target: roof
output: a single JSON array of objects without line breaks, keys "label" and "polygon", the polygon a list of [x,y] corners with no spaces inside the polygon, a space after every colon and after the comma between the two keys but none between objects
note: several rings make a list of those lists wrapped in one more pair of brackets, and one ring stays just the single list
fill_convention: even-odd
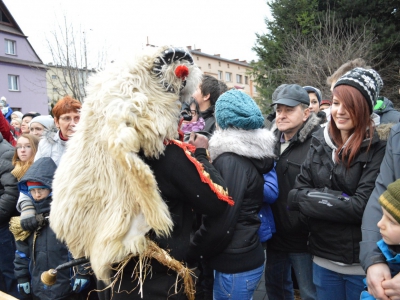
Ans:
[{"label": "roof", "polygon": [[43,69],[47,70],[47,68],[44,64],[35,62],[18,59],[6,57],[0,56],[0,62],[13,64],[16,65],[21,65],[29,67],[34,67]]},{"label": "roof", "polygon": [[219,55],[213,55],[207,54],[202,52],[197,49],[193,50],[188,50],[190,51],[192,55],[197,55],[206,57],[218,60],[239,65],[246,67],[251,68],[250,64],[244,61],[234,60],[232,60],[220,57]]}]

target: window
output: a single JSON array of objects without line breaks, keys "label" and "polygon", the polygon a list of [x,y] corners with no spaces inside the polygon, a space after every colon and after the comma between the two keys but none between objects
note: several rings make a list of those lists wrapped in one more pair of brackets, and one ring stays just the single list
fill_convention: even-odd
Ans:
[{"label": "window", "polygon": [[54,87],[53,88],[53,92],[58,92],[58,88]]},{"label": "window", "polygon": [[65,82],[62,84],[64,89],[66,89],[68,87],[67,82]]},{"label": "window", "polygon": [[57,75],[51,75],[52,80],[53,79],[57,79]]},{"label": "window", "polygon": [[199,59],[198,55],[197,57],[196,57],[198,61]]},{"label": "window", "polygon": [[232,81],[232,73],[226,72],[225,75],[225,81],[230,82]]},{"label": "window", "polygon": [[211,64],[208,64],[208,68],[211,69]]},{"label": "window", "polygon": [[11,55],[16,55],[16,42],[12,40],[5,39],[5,53]]},{"label": "window", "polygon": [[227,67],[228,69],[230,67],[228,62]]},{"label": "window", "polygon": [[8,75],[8,89],[11,91],[19,91],[19,76],[15,75]]},{"label": "window", "polygon": [[246,86],[248,83],[248,76],[246,76],[244,77],[245,81]]},{"label": "window", "polygon": [[237,74],[236,77],[237,84],[238,83],[242,83],[242,75]]},{"label": "window", "polygon": [[223,74],[223,72],[219,70],[218,73],[218,79],[221,80],[222,80]]},{"label": "window", "polygon": [[221,66],[221,62],[218,62],[218,65]]}]

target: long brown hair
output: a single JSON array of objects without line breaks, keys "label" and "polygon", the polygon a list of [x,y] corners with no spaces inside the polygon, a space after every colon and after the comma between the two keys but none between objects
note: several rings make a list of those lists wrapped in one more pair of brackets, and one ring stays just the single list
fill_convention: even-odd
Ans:
[{"label": "long brown hair", "polygon": [[[370,115],[371,113],[368,106],[367,101],[361,93],[355,88],[345,85],[339,85],[333,91],[333,95],[341,101],[349,114],[354,126],[352,133],[353,135],[351,139],[343,150],[342,155],[342,163],[347,159],[347,167],[349,167],[359,150],[364,138],[371,137],[367,151],[369,150],[374,132],[374,124]],[[331,136],[338,149],[341,149],[346,141],[342,141],[341,134],[332,117],[331,119],[329,129],[330,136]],[[338,163],[339,159],[337,150],[335,159]]]},{"label": "long brown hair", "polygon": [[[31,158],[25,163],[32,164],[35,156],[38,148],[39,140],[36,136],[29,134],[23,134],[18,137],[17,142],[18,144],[18,140],[22,137],[28,139],[31,146],[32,151],[32,155]],[[17,148],[15,148],[14,154],[12,160],[12,164],[15,166],[18,161],[20,161],[19,156],[18,158]]]}]

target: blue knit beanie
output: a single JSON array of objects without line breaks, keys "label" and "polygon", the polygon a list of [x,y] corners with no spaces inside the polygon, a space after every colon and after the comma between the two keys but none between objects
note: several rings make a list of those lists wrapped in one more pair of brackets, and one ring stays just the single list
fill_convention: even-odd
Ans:
[{"label": "blue knit beanie", "polygon": [[243,92],[234,89],[226,92],[221,95],[216,102],[215,107],[215,115],[218,126],[222,129],[226,129],[229,127],[234,127],[249,130],[261,128],[264,124],[264,118],[260,110],[252,98]]}]

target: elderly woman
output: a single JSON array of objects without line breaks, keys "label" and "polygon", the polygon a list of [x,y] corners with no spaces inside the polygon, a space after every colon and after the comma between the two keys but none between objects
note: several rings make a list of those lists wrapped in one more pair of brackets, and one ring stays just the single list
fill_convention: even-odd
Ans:
[{"label": "elderly woman", "polygon": [[[55,133],[52,131],[47,131],[41,140],[39,144],[38,150],[35,156],[35,161],[42,157],[51,157],[58,166],[62,156],[64,154],[66,142],[75,131],[75,127],[80,119],[80,115],[81,103],[77,100],[69,96],[66,96],[58,101],[52,110],[54,117],[54,123],[59,130]],[[32,210],[31,201],[26,195],[20,194],[20,197],[18,201],[17,208],[21,213],[21,225],[24,230],[34,230],[37,226],[37,222],[35,216],[35,211]]]}]

